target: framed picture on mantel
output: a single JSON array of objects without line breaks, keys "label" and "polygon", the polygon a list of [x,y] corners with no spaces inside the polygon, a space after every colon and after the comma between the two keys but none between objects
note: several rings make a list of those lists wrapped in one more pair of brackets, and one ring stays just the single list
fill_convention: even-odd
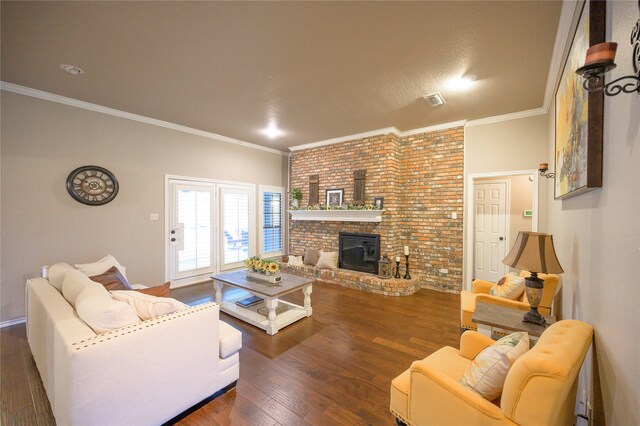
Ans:
[{"label": "framed picture on mantel", "polygon": [[583,87],[583,78],[575,73],[575,70],[584,64],[586,52],[589,47],[604,41],[605,33],[605,1],[587,1],[583,4],[576,30],[555,96],[555,200],[571,197],[598,188],[602,186],[603,107],[603,91],[587,92]]},{"label": "framed picture on mantel", "polygon": [[326,207],[339,207],[343,204],[343,199],[344,189],[326,189]]}]

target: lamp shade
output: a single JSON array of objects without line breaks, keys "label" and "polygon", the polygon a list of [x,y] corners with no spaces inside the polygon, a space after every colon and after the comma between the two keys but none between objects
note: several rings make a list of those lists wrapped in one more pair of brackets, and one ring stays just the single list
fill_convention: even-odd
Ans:
[{"label": "lamp shade", "polygon": [[552,235],[541,233],[520,231],[517,237],[516,241],[508,255],[503,259],[503,263],[514,268],[527,270],[527,271],[539,273],[560,273],[564,272],[557,258],[554,247]]}]

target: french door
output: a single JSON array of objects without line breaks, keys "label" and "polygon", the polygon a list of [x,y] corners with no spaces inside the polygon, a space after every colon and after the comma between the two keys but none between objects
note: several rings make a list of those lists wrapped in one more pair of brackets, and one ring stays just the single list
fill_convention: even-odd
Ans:
[{"label": "french door", "polygon": [[244,260],[255,253],[255,214],[254,209],[255,187],[251,185],[221,183],[203,179],[167,178],[167,263],[166,274],[173,288],[208,280],[210,276],[226,270],[242,267]]},{"label": "french door", "polygon": [[189,284],[203,280],[215,272],[215,235],[216,213],[216,184],[206,182],[175,180],[171,179],[169,184],[171,197],[169,213],[169,279],[172,283],[172,287]]}]

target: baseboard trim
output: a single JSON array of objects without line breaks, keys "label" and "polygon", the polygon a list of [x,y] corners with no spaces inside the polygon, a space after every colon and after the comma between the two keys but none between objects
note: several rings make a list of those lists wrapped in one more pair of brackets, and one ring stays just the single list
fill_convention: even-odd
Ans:
[{"label": "baseboard trim", "polygon": [[26,317],[22,317],[18,318],[1,322],[0,323],[0,329],[3,328],[15,325],[21,324],[26,322]]}]

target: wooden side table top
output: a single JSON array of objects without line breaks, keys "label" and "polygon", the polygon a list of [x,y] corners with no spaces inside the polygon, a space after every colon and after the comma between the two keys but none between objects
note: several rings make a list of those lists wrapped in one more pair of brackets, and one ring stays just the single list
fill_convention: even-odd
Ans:
[{"label": "wooden side table top", "polygon": [[[524,331],[528,332],[530,336],[539,337],[546,328],[537,324],[522,322],[525,311],[520,310],[497,305],[479,302],[472,317],[472,321],[474,322],[492,327],[501,328],[514,331]],[[555,319],[551,316],[544,316],[548,326],[554,323]]]}]

